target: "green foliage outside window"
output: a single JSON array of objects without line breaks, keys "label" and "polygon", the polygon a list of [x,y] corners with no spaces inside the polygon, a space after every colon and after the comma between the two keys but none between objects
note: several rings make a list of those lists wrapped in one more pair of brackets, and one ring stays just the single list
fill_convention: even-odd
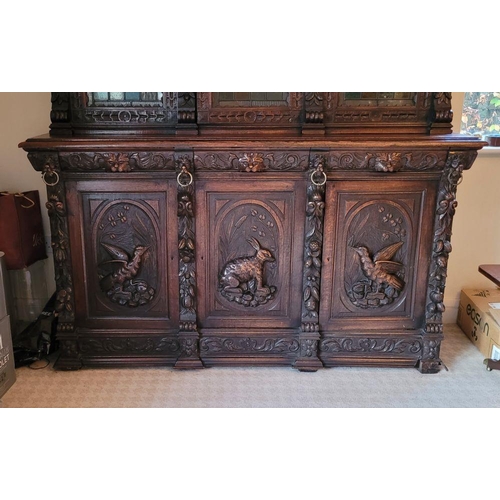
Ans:
[{"label": "green foliage outside window", "polygon": [[466,92],[462,117],[462,133],[483,137],[489,135],[496,134],[500,134],[500,92]]}]

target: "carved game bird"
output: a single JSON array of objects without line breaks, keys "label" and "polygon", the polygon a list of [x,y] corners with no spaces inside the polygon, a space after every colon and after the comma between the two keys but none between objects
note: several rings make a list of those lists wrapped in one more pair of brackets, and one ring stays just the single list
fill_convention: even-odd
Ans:
[{"label": "carved game bird", "polygon": [[371,257],[367,248],[362,246],[353,248],[360,257],[362,271],[367,278],[376,283],[378,292],[385,283],[398,291],[402,291],[405,284],[402,279],[394,275],[403,269],[403,264],[392,261],[398,250],[403,246],[404,242],[398,242],[381,250]]},{"label": "carved game bird", "polygon": [[116,287],[122,287],[125,282],[132,279],[138,274],[143,256],[149,248],[144,246],[137,246],[134,251],[133,257],[131,258],[126,251],[118,247],[103,243],[101,244],[114,259],[101,264],[104,265],[114,263],[122,264],[116,271],[102,279],[101,285],[104,290],[109,290]]}]

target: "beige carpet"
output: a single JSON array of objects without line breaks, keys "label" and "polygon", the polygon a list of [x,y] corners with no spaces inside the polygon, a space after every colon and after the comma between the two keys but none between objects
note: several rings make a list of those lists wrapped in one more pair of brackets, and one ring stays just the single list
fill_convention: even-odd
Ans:
[{"label": "beige carpet", "polygon": [[170,368],[126,369],[86,369],[76,372],[56,372],[52,368],[36,371],[24,367],[17,370],[17,382],[1,401],[4,408],[89,407],[112,408],[126,407],[130,408],[249,407],[302,407],[390,407],[480,407],[485,408],[500,407],[500,372],[487,372],[483,364],[483,357],[456,325],[447,325],[441,357],[449,369],[436,375],[422,375],[415,369],[371,368],[339,368],[323,370],[313,374],[300,373],[291,368],[214,368],[193,372],[176,371]]}]

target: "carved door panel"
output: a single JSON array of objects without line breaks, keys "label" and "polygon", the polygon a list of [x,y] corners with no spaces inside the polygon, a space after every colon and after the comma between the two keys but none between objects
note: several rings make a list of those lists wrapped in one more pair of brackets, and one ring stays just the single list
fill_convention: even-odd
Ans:
[{"label": "carved door panel", "polygon": [[176,256],[171,254],[171,250],[176,248],[175,240],[177,227],[175,186],[168,186],[168,180],[161,184],[142,181],[127,181],[104,182],[90,181],[69,182],[67,188],[73,265],[76,285],[75,290],[77,326],[88,328],[121,328],[138,331],[174,328],[178,323],[177,287]]},{"label": "carved door panel", "polygon": [[378,190],[377,182],[359,181],[347,181],[331,183],[328,187],[325,220],[325,246],[320,319],[322,331],[331,332],[345,330],[412,330],[423,326],[427,278],[432,241],[432,227],[424,222],[431,220],[435,201],[435,187],[433,182],[423,181],[388,181],[384,179],[383,190]]},{"label": "carved door panel", "polygon": [[296,328],[300,325],[305,187],[303,182],[252,180],[248,182],[199,181],[197,185],[197,238],[199,249],[197,258],[200,323],[203,328],[248,329],[276,328],[285,329]]}]

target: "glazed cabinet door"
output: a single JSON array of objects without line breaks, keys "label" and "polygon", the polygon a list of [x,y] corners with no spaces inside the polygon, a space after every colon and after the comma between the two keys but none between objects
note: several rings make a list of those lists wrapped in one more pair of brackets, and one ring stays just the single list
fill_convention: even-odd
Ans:
[{"label": "glazed cabinet door", "polygon": [[423,328],[424,320],[428,273],[432,247],[432,222],[435,203],[435,183],[431,181],[396,180],[384,178],[383,183],[371,180],[328,182],[325,218],[325,242],[320,319],[321,329],[325,335],[402,333]]},{"label": "glazed cabinet door", "polygon": [[177,221],[177,204],[175,186],[167,180],[156,182],[144,180],[92,181],[67,182],[67,186],[71,245],[75,286],[76,326],[87,335],[99,334],[103,329],[116,332],[141,335],[154,332],[160,334],[175,332],[178,324],[178,290],[176,241]]},{"label": "glazed cabinet door", "polygon": [[199,250],[197,256],[199,311],[199,319],[201,330],[201,354],[203,358],[238,357],[294,357],[299,348],[297,334],[301,319],[301,299],[305,194],[305,183],[301,180],[261,180],[237,181],[199,180],[197,184],[197,217],[196,234]]}]

